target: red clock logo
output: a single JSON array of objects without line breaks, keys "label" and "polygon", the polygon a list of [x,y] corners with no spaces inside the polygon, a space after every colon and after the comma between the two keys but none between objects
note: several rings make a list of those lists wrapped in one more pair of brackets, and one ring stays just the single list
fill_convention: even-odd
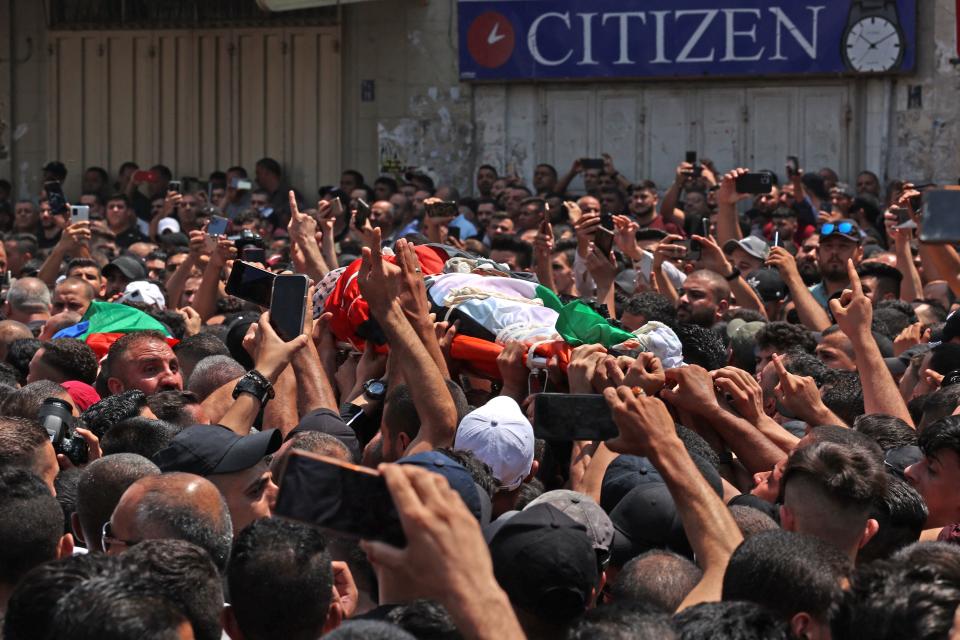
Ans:
[{"label": "red clock logo", "polygon": [[469,52],[478,65],[488,68],[495,68],[499,67],[508,61],[513,52],[515,44],[515,36],[513,27],[509,20],[501,13],[490,11],[479,15],[469,27],[467,35],[467,46]]}]

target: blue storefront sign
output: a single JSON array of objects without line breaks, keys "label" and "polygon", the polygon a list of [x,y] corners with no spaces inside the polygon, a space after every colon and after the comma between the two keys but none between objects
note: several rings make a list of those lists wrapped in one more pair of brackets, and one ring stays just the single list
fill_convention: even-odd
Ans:
[{"label": "blue storefront sign", "polygon": [[499,80],[637,78],[819,74],[870,74],[912,71],[916,55],[916,0],[584,0],[459,0],[460,77],[465,80]]}]

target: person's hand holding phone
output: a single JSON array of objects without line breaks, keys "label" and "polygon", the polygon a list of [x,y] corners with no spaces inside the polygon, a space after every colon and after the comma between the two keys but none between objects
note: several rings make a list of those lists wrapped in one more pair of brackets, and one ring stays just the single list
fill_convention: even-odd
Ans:
[{"label": "person's hand holding phone", "polygon": [[604,254],[596,244],[591,243],[588,249],[588,253],[586,257],[586,262],[587,268],[597,285],[598,292],[605,291],[612,287],[617,274],[617,265],[612,253]]},{"label": "person's hand holding phone", "polygon": [[211,262],[222,267],[226,265],[231,260],[235,259],[237,254],[237,249],[232,241],[223,236],[208,236],[208,245],[212,245],[213,249],[211,253]]},{"label": "person's hand holding phone", "polygon": [[682,260],[686,255],[687,249],[683,244],[683,236],[672,234],[667,236],[654,246],[653,250],[654,258],[652,268],[654,272],[659,271],[662,266],[663,262],[676,262]]},{"label": "person's hand holding phone", "polygon": [[295,354],[306,346],[308,338],[303,334],[288,342],[281,339],[271,325],[270,318],[270,312],[266,311],[260,317],[256,323],[252,324],[244,341],[250,345],[248,350],[251,354],[254,362],[254,368],[258,371],[272,383],[276,382],[281,373],[288,365]]},{"label": "person's hand holding phone", "polygon": [[574,229],[577,237],[578,245],[578,252],[581,257],[586,257],[589,249],[589,246],[600,224],[600,215],[595,213],[589,213],[587,214],[582,214],[580,218],[574,223]]},{"label": "person's hand holding phone", "polygon": [[781,246],[777,247],[771,247],[770,251],[766,260],[766,265],[777,269],[782,279],[789,287],[791,283],[802,282],[796,263],[796,259],[788,250]]},{"label": "person's hand holding phone", "polygon": [[211,253],[212,248],[207,241],[207,236],[205,232],[201,230],[191,230],[188,235],[189,239],[189,253],[197,263],[202,257]]},{"label": "person's hand holding phone", "polygon": [[159,213],[155,217],[156,219],[160,219],[174,216],[175,212],[180,205],[182,198],[182,193],[175,191],[168,191],[165,196],[163,205]]},{"label": "person's hand holding phone", "polygon": [[642,257],[642,250],[636,240],[636,233],[639,228],[638,224],[625,215],[616,215],[613,217],[616,231],[614,239],[615,244],[623,254],[632,260],[640,260]]},{"label": "person's hand holding phone", "polygon": [[606,441],[607,448],[616,453],[627,454],[648,457],[654,452],[663,451],[672,447],[683,446],[677,434],[673,418],[666,406],[660,399],[642,394],[635,394],[632,388],[627,386],[605,389],[603,395],[611,409],[612,418],[620,433],[616,438]]},{"label": "person's hand holding phone", "polygon": [[717,192],[717,201],[718,205],[723,205],[734,206],[741,201],[749,198],[750,194],[738,193],[736,187],[737,178],[748,173],[750,169],[742,168],[738,168],[724,174],[720,182],[720,186]]},{"label": "person's hand holding phone", "polygon": [[67,226],[64,230],[58,243],[65,252],[71,253],[83,246],[88,244],[91,238],[91,230],[89,221],[77,221]]},{"label": "person's hand holding phone", "polygon": [[710,270],[724,277],[728,276],[733,272],[733,268],[723,252],[721,248],[713,238],[708,236],[693,235],[690,240],[700,243],[700,251],[699,268]]}]

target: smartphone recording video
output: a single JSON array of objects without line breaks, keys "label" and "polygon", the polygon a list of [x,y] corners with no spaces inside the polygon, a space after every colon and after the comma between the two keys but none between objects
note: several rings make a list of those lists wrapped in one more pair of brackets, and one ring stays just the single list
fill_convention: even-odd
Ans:
[{"label": "smartphone recording video", "polygon": [[582,169],[587,170],[603,170],[605,166],[604,158],[582,158],[580,161]]},{"label": "smartphone recording video", "polygon": [[292,341],[302,333],[306,307],[306,296],[309,282],[307,276],[301,274],[277,275],[273,283],[270,307],[270,322],[280,338],[286,342]]},{"label": "smartphone recording video", "polygon": [[549,441],[598,440],[606,440],[616,437],[619,432],[611,416],[610,408],[603,396],[598,394],[580,394],[540,393],[535,396],[534,417],[534,432],[536,437]]},{"label": "smartphone recording video", "polygon": [[455,217],[459,214],[458,203],[445,201],[425,204],[425,213],[427,217],[435,218],[450,217]]},{"label": "smartphone recording video", "polygon": [[767,172],[750,172],[736,177],[736,190],[738,193],[751,194],[763,194],[772,192],[773,186],[773,177],[771,173]]},{"label": "smartphone recording video", "polygon": [[371,211],[370,206],[362,199],[358,198],[354,223],[355,229],[362,231],[370,217]]},{"label": "smartphone recording video", "polygon": [[171,180],[168,184],[168,193],[182,193],[182,182],[179,180]]},{"label": "smartphone recording video", "polygon": [[281,467],[277,502],[273,511],[274,515],[309,523],[330,531],[352,537],[382,541],[398,547],[405,547],[406,540],[398,513],[384,479],[377,471],[347,463],[335,458],[295,450],[291,450]]},{"label": "smartphone recording video", "polygon": [[960,209],[960,189],[938,189],[924,192],[923,196],[922,217],[922,223],[920,231],[920,238],[921,242],[940,243],[953,243],[960,242],[960,227],[957,213]]},{"label": "smartphone recording video", "polygon": [[206,229],[207,236],[221,237],[226,235],[226,231],[229,223],[228,219],[224,217],[215,215],[211,217]]},{"label": "smartphone recording video", "polygon": [[44,190],[52,213],[57,214],[65,213],[67,210],[66,200],[60,182],[56,181],[49,181],[44,183]]},{"label": "smartphone recording video", "polygon": [[609,212],[603,212],[600,217],[600,224],[595,233],[593,241],[600,252],[606,257],[612,250],[614,242],[614,226],[613,214]]},{"label": "smartphone recording video", "polygon": [[227,294],[252,303],[265,308],[270,306],[274,281],[277,276],[270,272],[238,259],[234,263],[225,288]]},{"label": "smartphone recording video", "polygon": [[89,213],[90,209],[89,206],[81,205],[70,206],[71,222],[89,221]]}]

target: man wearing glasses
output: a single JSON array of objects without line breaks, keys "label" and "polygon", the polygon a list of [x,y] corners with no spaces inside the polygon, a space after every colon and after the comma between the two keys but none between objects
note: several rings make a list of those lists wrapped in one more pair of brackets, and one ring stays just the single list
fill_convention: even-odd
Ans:
[{"label": "man wearing glasses", "polygon": [[821,306],[826,310],[830,296],[838,292],[850,287],[847,265],[848,260],[852,258],[855,265],[859,264],[863,255],[861,243],[862,233],[856,222],[848,219],[843,219],[837,222],[823,224],[820,229],[820,242],[818,252],[818,262],[822,279],[820,283],[810,287],[810,292]]}]

